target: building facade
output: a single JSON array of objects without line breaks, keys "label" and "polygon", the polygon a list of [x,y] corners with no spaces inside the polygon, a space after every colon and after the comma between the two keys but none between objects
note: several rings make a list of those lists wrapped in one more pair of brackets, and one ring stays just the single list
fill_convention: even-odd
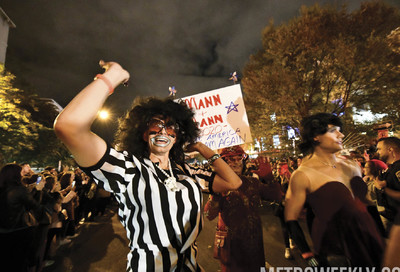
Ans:
[{"label": "building facade", "polygon": [[0,63],[5,64],[7,46],[8,44],[8,37],[9,29],[11,28],[15,28],[16,26],[12,21],[7,15],[1,7],[0,8],[0,57]]}]

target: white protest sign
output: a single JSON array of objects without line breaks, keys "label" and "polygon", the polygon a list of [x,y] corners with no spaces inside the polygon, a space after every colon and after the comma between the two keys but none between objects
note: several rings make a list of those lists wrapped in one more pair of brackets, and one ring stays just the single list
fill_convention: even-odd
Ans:
[{"label": "white protest sign", "polygon": [[198,140],[214,150],[236,145],[252,142],[252,139],[244,103],[242,96],[240,85],[238,84],[227,87],[198,94],[182,98],[190,108],[194,110],[195,114],[195,119],[198,123],[201,132]]}]

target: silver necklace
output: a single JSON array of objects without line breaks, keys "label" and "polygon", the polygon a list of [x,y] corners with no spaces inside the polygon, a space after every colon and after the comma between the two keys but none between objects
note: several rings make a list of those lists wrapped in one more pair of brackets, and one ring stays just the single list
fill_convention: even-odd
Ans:
[{"label": "silver necklace", "polygon": [[338,167],[334,164],[332,164],[322,161],[320,161],[321,163],[327,166],[329,166],[333,168],[334,168]]},{"label": "silver necklace", "polygon": [[164,180],[164,183],[169,190],[173,192],[178,190],[177,184],[176,182],[176,178],[174,177],[170,161],[169,159],[168,162],[170,175],[160,167],[156,164],[155,164],[158,169],[166,176],[168,177],[168,178]]}]

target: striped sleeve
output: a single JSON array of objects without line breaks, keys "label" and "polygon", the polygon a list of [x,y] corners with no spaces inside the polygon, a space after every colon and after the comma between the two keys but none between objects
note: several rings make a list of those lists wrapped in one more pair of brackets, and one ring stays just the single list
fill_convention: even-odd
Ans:
[{"label": "striped sleeve", "polygon": [[137,171],[137,168],[133,161],[131,157],[129,157],[127,152],[121,152],[117,151],[113,148],[111,146],[107,146],[107,150],[104,155],[100,160],[100,161],[93,166],[89,167],[81,167],[82,170],[94,179],[99,186],[107,191],[112,192],[118,194],[124,192],[129,181],[132,181]]},{"label": "striped sleeve", "polygon": [[189,175],[196,180],[197,183],[201,186],[202,190],[206,191],[209,190],[211,194],[213,192],[212,187],[212,186],[216,173],[210,170],[208,170],[198,167],[193,167],[186,163],[185,164],[185,169],[188,174]]}]

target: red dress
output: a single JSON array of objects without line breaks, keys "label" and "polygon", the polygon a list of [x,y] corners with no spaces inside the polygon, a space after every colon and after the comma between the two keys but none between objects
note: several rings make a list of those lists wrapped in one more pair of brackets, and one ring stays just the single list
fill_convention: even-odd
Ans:
[{"label": "red dress", "polygon": [[218,224],[218,229],[223,229],[226,224],[231,240],[230,255],[231,263],[227,264],[223,264],[223,271],[255,271],[259,272],[261,267],[265,267],[265,258],[263,244],[263,237],[261,219],[258,212],[261,203],[261,199],[273,201],[280,201],[282,196],[279,184],[268,185],[262,183],[256,178],[241,176],[242,181],[242,185],[238,190],[230,192],[224,196],[214,195],[210,198],[205,207],[205,213],[208,219],[212,220],[220,213]]},{"label": "red dress", "polygon": [[[365,204],[358,197],[354,198],[349,190],[342,182],[332,181],[325,184],[307,196],[307,201],[310,205],[315,215],[312,228],[311,236],[316,253],[323,257],[334,256],[341,256],[346,258],[350,266],[357,267],[380,267],[384,248],[383,240],[378,232],[374,221],[368,212]],[[355,177],[352,181],[352,187],[354,192],[353,184],[361,182],[365,185],[361,178]]]}]

